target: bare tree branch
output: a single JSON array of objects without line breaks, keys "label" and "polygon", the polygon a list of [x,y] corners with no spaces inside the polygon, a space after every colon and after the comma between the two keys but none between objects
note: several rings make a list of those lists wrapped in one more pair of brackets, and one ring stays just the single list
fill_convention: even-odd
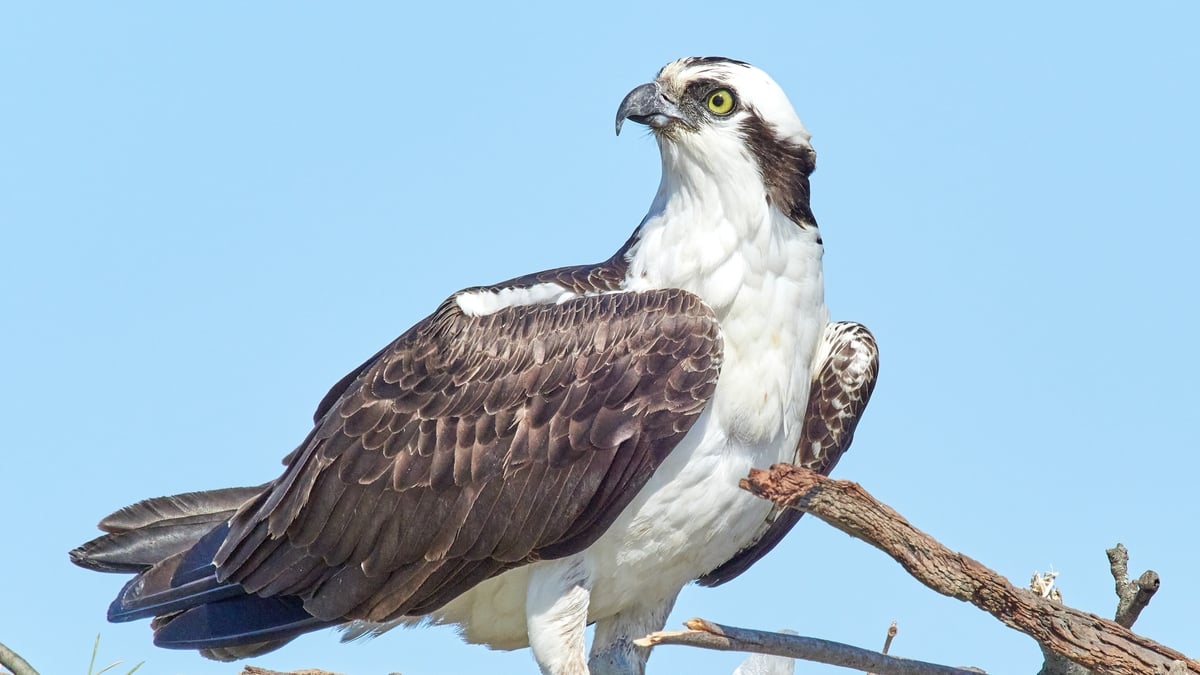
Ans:
[{"label": "bare tree branch", "polygon": [[1146,570],[1137,581],[1132,581],[1127,577],[1129,553],[1125,546],[1119,542],[1112,548],[1106,550],[1115,584],[1115,588],[1119,601],[1114,621],[1127,628],[1131,628],[1141,612],[1148,604],[1160,585],[1159,575],[1152,570]]},{"label": "bare tree branch", "polygon": [[[247,665],[239,675],[341,675],[341,674],[319,669],[303,669],[295,671],[277,671],[259,667]],[[389,675],[401,675],[398,673],[392,673]]]},{"label": "bare tree branch", "polygon": [[271,670],[264,668],[260,668],[255,665],[248,665],[241,671],[241,675],[341,675],[336,673],[331,673],[327,670],[321,670],[314,668],[306,668],[303,670],[288,670],[286,674],[279,670]]},{"label": "bare tree branch", "polygon": [[14,675],[38,675],[37,671],[26,661],[21,656],[4,645],[0,642],[0,665],[8,669]]},{"label": "bare tree branch", "polygon": [[1114,622],[1052,602],[1015,586],[998,574],[970,557],[951,551],[910,524],[894,510],[875,499],[860,486],[848,481],[834,480],[794,465],[776,464],[770,471],[754,470],[739,484],[754,494],[813,515],[836,528],[887,553],[923,584],[942,594],[971,603],[995,616],[1004,624],[1026,634],[1046,647],[1099,674],[1139,675],[1168,671],[1179,660],[1187,672],[1200,675],[1200,664],[1178,652],[1139,635]]},{"label": "bare tree branch", "polygon": [[861,670],[869,670],[881,675],[980,675],[983,670],[959,668],[899,658],[848,645],[815,638],[731,627],[695,618],[685,622],[688,631],[660,631],[634,641],[638,645],[646,647],[661,645],[683,645],[723,651],[751,652],[789,657]]},{"label": "bare tree branch", "polygon": [[[1156,572],[1148,570],[1135,582],[1128,579],[1128,551],[1121,543],[1117,543],[1114,547],[1106,550],[1111,572],[1114,579],[1118,603],[1114,621],[1126,628],[1130,628],[1158,589],[1160,580]],[[1042,645],[1044,664],[1038,675],[1091,675],[1091,671]],[[1055,588],[1055,595],[1049,598],[1057,602],[1062,602]]]}]

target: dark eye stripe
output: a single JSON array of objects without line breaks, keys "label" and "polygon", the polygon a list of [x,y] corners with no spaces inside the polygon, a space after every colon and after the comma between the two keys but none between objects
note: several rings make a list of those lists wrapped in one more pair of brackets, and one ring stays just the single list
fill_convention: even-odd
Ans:
[{"label": "dark eye stripe", "polygon": [[701,103],[704,103],[710,93],[717,89],[728,89],[730,88],[721,82],[711,79],[698,79],[688,83],[685,88],[685,91],[688,96]]}]

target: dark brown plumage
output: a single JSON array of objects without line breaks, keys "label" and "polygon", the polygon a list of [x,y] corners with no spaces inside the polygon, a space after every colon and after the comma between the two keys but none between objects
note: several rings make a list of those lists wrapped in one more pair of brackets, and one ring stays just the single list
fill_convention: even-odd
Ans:
[{"label": "dark brown plumage", "polygon": [[[113,618],[163,617],[155,626],[168,643],[172,624],[189,625],[188,613],[212,608],[188,608],[192,592],[218,599],[250,595],[294,600],[279,610],[291,618],[302,605],[304,630],[350,619],[384,620],[431,611],[483,580],[515,566],[576,553],[596,540],[629,502],[695,420],[714,390],[721,362],[720,326],[704,302],[683,290],[585,296],[560,304],[509,307],[484,316],[465,316],[453,297],[336,386],[319,407],[314,430],[288,460],[284,475],[264,488],[242,488],[209,506],[168,513],[175,501],[152,500],[119,512],[152,514],[76,550],[75,561],[96,569],[141,572],[114,603]],[[154,555],[94,557],[96,551],[112,548],[135,527],[153,526],[155,516],[176,527],[180,517],[195,517],[198,529],[169,551],[159,543]],[[213,569],[192,544],[210,529]],[[579,285],[604,281],[601,267],[579,268]],[[214,648],[246,641],[243,635],[186,646]],[[578,276],[574,268],[545,272],[565,285]],[[531,277],[492,288],[550,281]],[[233,516],[231,503],[245,501]]]},{"label": "dark brown plumage", "polygon": [[741,132],[747,146],[755,155],[758,161],[769,200],[792,220],[802,227],[812,227],[817,224],[810,205],[810,177],[816,167],[816,153],[810,146],[787,142],[781,142],[771,125],[753,110],[741,123]]}]

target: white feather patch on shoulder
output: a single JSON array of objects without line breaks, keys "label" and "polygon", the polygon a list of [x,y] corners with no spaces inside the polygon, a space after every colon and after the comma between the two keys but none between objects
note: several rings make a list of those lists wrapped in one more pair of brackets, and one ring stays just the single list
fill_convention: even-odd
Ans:
[{"label": "white feather patch on shoulder", "polygon": [[487,289],[460,292],[455,299],[461,311],[468,316],[482,316],[489,315],[508,307],[541,304],[553,304],[575,297],[574,293],[555,282],[545,282],[526,287],[514,287],[495,290]]}]

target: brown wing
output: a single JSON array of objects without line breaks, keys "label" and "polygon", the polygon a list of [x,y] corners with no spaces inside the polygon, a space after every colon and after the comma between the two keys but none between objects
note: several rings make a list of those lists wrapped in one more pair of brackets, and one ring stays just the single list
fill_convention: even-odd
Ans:
[{"label": "brown wing", "polygon": [[[878,347],[872,335],[863,325],[849,322],[838,322],[827,325],[815,363],[814,374],[800,440],[796,452],[795,463],[827,475],[851,445],[855,429],[872,393],[878,373]],[[697,580],[703,586],[718,586],[740,575],[777,545],[803,515],[801,511],[776,507],[771,511],[760,535],[751,546],[743,549],[731,559]]]},{"label": "brown wing", "polygon": [[[612,293],[620,290],[627,275],[628,264],[626,260],[626,253],[638,239],[635,234],[610,259],[598,264],[561,267],[520,276],[486,287],[491,290],[519,287],[526,287],[542,283],[553,282],[579,295]],[[314,415],[314,422],[319,423],[355,380],[389,350],[390,346],[377,353],[346,375],[332,387],[319,404]]]},{"label": "brown wing", "polygon": [[577,553],[601,535],[691,426],[714,390],[722,348],[717,321],[702,300],[682,290],[588,296],[559,304],[512,307],[478,318],[462,314],[452,298],[364,367],[335,401],[326,401],[314,431],[291,457],[282,478],[239,511],[216,558],[219,576],[262,596],[298,595],[306,610],[317,618],[382,620],[431,611],[484,579],[524,563]]}]

